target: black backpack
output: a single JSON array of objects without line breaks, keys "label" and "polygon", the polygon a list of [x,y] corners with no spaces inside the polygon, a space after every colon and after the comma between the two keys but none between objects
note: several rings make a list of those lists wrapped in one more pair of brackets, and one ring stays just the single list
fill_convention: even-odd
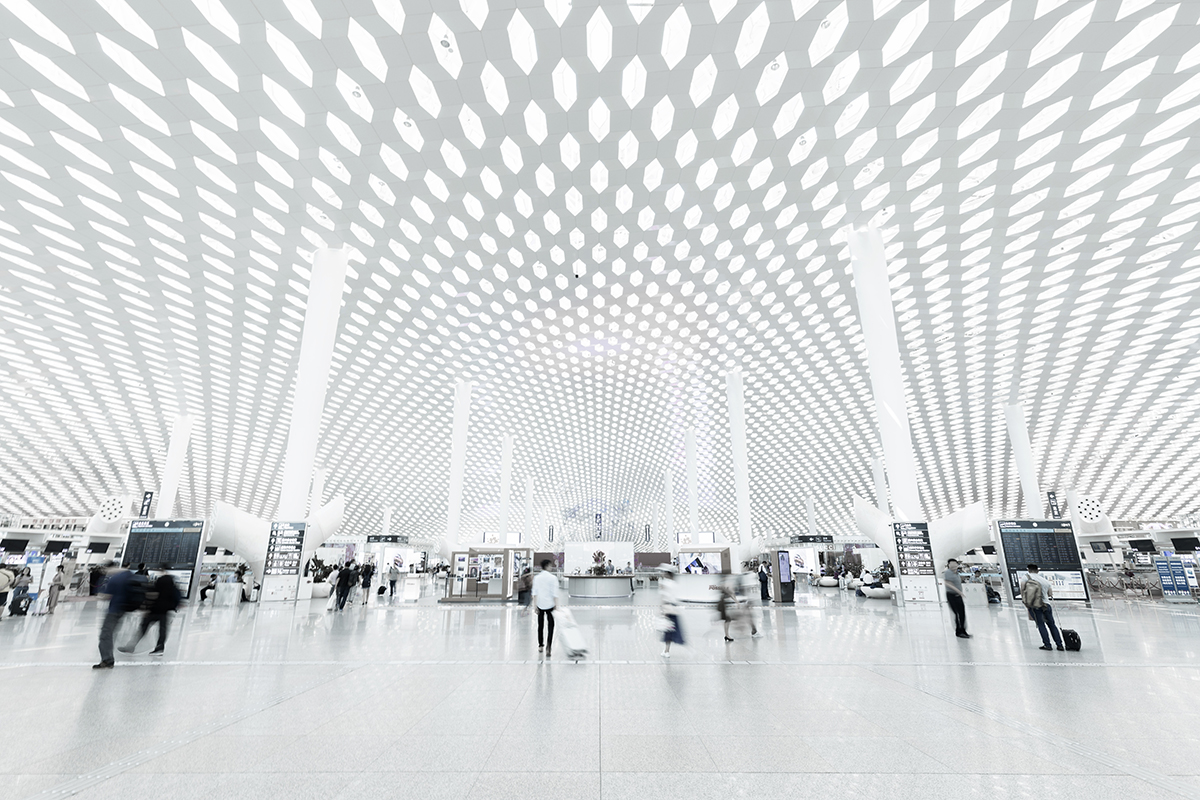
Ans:
[{"label": "black backpack", "polygon": [[127,593],[123,607],[123,611],[128,612],[132,612],[140,610],[144,608],[147,601],[147,597],[148,581],[146,577],[135,573],[130,578],[127,588]]}]

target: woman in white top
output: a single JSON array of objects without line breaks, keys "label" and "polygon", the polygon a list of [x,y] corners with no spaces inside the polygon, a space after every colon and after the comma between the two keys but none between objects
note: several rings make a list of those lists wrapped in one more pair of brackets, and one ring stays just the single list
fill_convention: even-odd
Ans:
[{"label": "woman in white top", "polygon": [[670,657],[670,648],[673,643],[684,644],[684,640],[678,615],[679,603],[674,580],[676,569],[673,565],[665,565],[661,567],[662,575],[659,582],[659,594],[662,614],[664,619],[664,629],[663,633],[664,649],[662,655],[665,659]]}]

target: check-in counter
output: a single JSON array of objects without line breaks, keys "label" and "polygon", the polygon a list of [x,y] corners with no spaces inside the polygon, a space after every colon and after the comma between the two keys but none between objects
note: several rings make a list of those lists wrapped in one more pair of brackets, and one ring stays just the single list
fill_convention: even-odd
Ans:
[{"label": "check-in counter", "polygon": [[633,594],[633,578],[629,575],[596,576],[592,575],[573,575],[568,577],[568,588],[569,596],[573,598],[627,598]]}]

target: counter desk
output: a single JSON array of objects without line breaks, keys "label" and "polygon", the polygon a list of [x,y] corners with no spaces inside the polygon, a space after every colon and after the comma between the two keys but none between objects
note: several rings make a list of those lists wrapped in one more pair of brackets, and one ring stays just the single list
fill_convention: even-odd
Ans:
[{"label": "counter desk", "polygon": [[720,589],[722,581],[726,580],[728,576],[718,573],[704,574],[688,573],[678,573],[674,578],[676,585],[676,594],[680,602],[693,603],[716,604],[720,597]]},{"label": "counter desk", "polygon": [[589,575],[567,575],[569,596],[573,598],[626,598],[633,595],[633,575],[620,575],[603,576]]}]

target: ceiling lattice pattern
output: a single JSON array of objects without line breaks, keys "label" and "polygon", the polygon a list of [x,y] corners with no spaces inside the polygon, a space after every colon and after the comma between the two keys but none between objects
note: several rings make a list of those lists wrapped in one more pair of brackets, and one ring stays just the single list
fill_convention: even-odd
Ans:
[{"label": "ceiling lattice pattern", "polygon": [[395,2],[391,0],[40,0],[0,0],[0,498],[9,512],[90,512],[111,492],[155,487],[172,416],[184,410],[200,415],[180,511],[203,514],[218,498],[267,516],[276,502],[311,252],[329,244],[353,248],[318,463],[330,470],[328,490],[348,495],[350,530],[376,530],[382,506],[394,505],[394,529],[426,535],[444,527],[453,384],[475,381],[463,526],[473,536],[497,528],[500,436],[516,435],[513,526],[520,526],[524,478],[534,478],[537,513],[583,531],[598,510],[622,536],[637,536],[661,505],[663,470],[675,469],[677,528],[685,528],[683,434],[694,426],[699,441],[703,529],[736,530],[723,374],[738,367],[745,376],[755,530],[801,531],[805,497],[815,497],[822,531],[849,532],[851,492],[872,496],[873,409],[843,227],[873,223],[886,236],[926,509],[932,517],[982,498],[994,515],[1016,514],[1019,497],[1001,407],[1015,396],[1027,405],[1043,486],[1100,497],[1113,517],[1163,517],[1197,508],[1200,160],[1200,4],[1151,0],[830,0],[590,3]]}]

